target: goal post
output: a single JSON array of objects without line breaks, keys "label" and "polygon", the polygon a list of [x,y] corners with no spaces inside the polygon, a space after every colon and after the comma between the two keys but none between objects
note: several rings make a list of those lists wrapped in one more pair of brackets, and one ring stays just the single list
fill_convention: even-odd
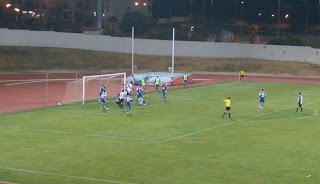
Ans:
[{"label": "goal post", "polygon": [[[126,74],[124,71],[123,73],[119,73],[105,74],[99,75],[83,76],[82,81],[82,87],[83,85],[82,94],[82,102],[83,106],[85,104],[86,96],[86,88],[90,87],[91,88],[93,86],[88,86],[87,83],[94,80],[99,81],[101,82],[96,83],[98,82],[93,83],[95,84],[94,87],[97,91],[99,86],[96,85],[100,85],[103,84],[104,78],[108,84],[106,85],[109,86],[109,82],[112,78],[116,78],[117,77],[122,80],[123,79],[123,86],[121,85],[117,85],[118,87],[122,86],[124,90],[125,89],[126,83]],[[120,92],[120,89],[115,89],[119,92]],[[121,81],[120,83],[117,84],[121,84]],[[115,86],[114,86],[115,88],[117,87]],[[112,94],[115,95],[117,94]],[[112,83],[111,85],[113,85]],[[122,77],[123,75],[123,78]]]}]

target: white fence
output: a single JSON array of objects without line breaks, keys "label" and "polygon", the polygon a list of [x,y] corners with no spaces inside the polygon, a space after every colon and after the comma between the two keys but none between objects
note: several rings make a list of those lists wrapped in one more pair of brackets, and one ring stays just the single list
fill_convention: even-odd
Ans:
[{"label": "white fence", "polygon": [[[196,42],[192,41],[175,41],[175,56],[200,57],[211,57],[234,58],[246,58],[261,59],[281,61],[294,61],[315,63],[320,65],[320,49],[314,49],[310,47],[285,46],[265,45],[240,44],[236,43]],[[47,31],[10,30],[6,29],[0,29],[0,46],[20,46],[43,47],[51,47],[66,48],[81,49],[99,51],[105,51],[121,53],[131,53],[131,38],[113,37],[102,35],[89,35],[74,33],[63,33]],[[135,42],[135,53],[143,55],[154,55],[171,56],[172,42],[165,40],[158,40],[136,39]]]}]

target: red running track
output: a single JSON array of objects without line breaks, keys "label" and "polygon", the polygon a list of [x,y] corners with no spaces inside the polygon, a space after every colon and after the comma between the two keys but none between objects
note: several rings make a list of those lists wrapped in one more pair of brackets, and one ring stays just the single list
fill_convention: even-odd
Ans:
[{"label": "red running track", "polygon": [[[13,85],[7,85],[13,83],[12,81],[8,81],[4,82],[4,80],[27,80],[25,81],[20,81],[17,83],[24,82],[31,79],[45,79],[47,75],[43,74],[6,74],[4,75],[0,75],[0,96],[0,113],[4,113],[17,111],[56,105],[61,102],[65,94],[68,81],[54,81],[48,82],[48,87],[47,100],[46,97],[46,86],[45,82],[38,82],[28,83]],[[309,78],[287,77],[261,76],[246,76],[246,81],[255,82],[265,82],[288,83],[313,84],[320,84],[320,78]],[[226,81],[238,81],[239,79],[237,75],[213,75],[197,74],[193,74],[193,83],[188,85],[190,86],[214,83]],[[50,74],[48,79],[75,79],[75,74]],[[115,91],[108,92],[108,96],[116,96],[119,91],[120,93],[120,86],[119,89],[115,89]],[[182,85],[178,85],[174,86],[169,86],[168,89],[177,88],[182,87]],[[149,91],[154,91],[154,86],[147,87]],[[98,88],[97,91],[98,94]]]}]

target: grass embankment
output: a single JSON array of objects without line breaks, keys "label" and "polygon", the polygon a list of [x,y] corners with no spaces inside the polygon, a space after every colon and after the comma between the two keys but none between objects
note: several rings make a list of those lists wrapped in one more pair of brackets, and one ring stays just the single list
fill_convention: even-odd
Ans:
[{"label": "grass embankment", "polygon": [[[73,49],[49,48],[17,47],[0,47],[0,67],[2,72],[21,72],[43,70],[61,70],[84,71],[97,71],[101,70],[114,71],[131,71],[131,54],[124,54],[105,52],[90,51]],[[235,72],[242,69],[250,73],[259,73],[279,75],[312,76],[320,76],[320,66],[314,64],[298,62],[285,62],[250,59],[245,59],[207,58],[175,57],[175,70],[178,71],[195,72],[199,71],[204,72]],[[138,67],[138,71],[167,71],[168,67],[171,66],[171,57],[167,56],[157,56],[135,55],[135,63]]]}]

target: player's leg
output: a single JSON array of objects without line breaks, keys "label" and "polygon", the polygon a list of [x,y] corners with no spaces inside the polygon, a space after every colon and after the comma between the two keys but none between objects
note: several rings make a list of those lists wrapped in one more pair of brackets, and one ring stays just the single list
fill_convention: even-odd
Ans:
[{"label": "player's leg", "polygon": [[231,116],[231,110],[228,111],[229,114],[229,118],[233,118]]},{"label": "player's leg", "polygon": [[224,117],[227,112],[227,111],[226,109],[222,117],[223,119]]},{"label": "player's leg", "polygon": [[126,102],[127,109],[127,113],[129,113],[129,102]]},{"label": "player's leg", "polygon": [[131,102],[129,102],[129,113],[131,113]]},{"label": "player's leg", "polygon": [[301,114],[303,110],[302,109],[302,104],[300,104],[301,112]]},{"label": "player's leg", "polygon": [[100,100],[100,108],[102,111],[103,103],[103,98],[99,98]]},{"label": "player's leg", "polygon": [[107,104],[107,100],[105,98],[105,109],[108,109]]},{"label": "player's leg", "polygon": [[296,112],[297,114],[299,107],[299,103],[297,106]]}]

